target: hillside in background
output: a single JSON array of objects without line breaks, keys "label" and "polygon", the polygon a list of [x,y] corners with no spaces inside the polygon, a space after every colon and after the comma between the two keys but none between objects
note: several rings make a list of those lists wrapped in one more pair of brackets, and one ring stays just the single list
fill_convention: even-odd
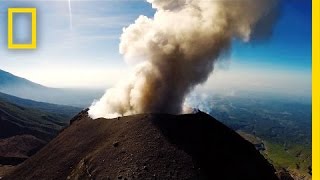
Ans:
[{"label": "hillside in background", "polygon": [[44,102],[52,103],[57,104],[70,105],[79,107],[84,108],[89,106],[95,99],[99,98],[103,94],[104,90],[82,89],[71,89],[55,88],[51,88],[41,85],[20,77],[14,75],[8,72],[4,71],[0,69],[0,92],[27,99]]},{"label": "hillside in background", "polygon": [[38,151],[59,133],[60,130],[68,125],[70,119],[81,110],[80,108],[44,103],[20,98],[1,93],[0,94],[0,177],[13,169],[17,165],[21,163],[30,157]]},{"label": "hillside in background", "polygon": [[36,83],[30,81],[24,78],[18,77],[8,72],[4,71],[0,69],[0,85],[1,89],[12,88],[12,89],[24,87],[27,88],[47,89],[46,88],[46,87]]},{"label": "hillside in background", "polygon": [[275,167],[278,171],[284,169],[292,174],[297,179],[302,180],[310,180],[312,171],[311,166],[311,114],[312,116],[310,98],[297,97],[281,95],[272,95],[267,93],[241,92],[237,92],[230,96],[216,94],[211,96],[207,96],[205,100],[199,96],[193,97],[194,106],[204,110],[211,115],[217,118],[229,127],[236,131],[246,135],[252,143],[256,144],[257,148]]},{"label": "hillside in background", "polygon": [[71,117],[72,117],[82,109],[73,107],[50,104],[28,100],[0,93],[0,138],[6,138],[17,135],[29,134],[34,136],[44,141],[48,141],[54,137],[58,132],[61,129],[67,125]]},{"label": "hillside in background", "polygon": [[0,92],[0,101],[8,102],[17,105],[22,106],[26,108],[33,109],[35,109],[49,113],[53,113],[60,117],[61,119],[65,119],[65,121],[70,119],[82,109],[83,108],[74,107],[70,106],[53,104],[49,103],[40,102],[27,99],[25,99],[10,95],[6,94]]},{"label": "hillside in background", "polygon": [[29,179],[143,179],[236,179],[240,177],[249,180],[268,180],[277,179],[273,168],[263,156],[256,150],[252,144],[245,140],[239,135],[210,116],[202,112],[187,115],[145,114],[124,117],[113,119],[99,119],[93,120],[88,117],[85,111],[72,120],[72,124],[38,153],[26,161],[11,173],[3,178],[12,180],[22,178]]}]

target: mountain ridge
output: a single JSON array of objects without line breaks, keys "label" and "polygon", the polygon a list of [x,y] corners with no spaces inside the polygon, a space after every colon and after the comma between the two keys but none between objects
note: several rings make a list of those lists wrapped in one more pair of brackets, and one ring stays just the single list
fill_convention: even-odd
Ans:
[{"label": "mountain ridge", "polygon": [[56,104],[44,102],[41,102],[15,96],[0,92],[0,100],[3,101],[4,101],[28,108],[36,109],[51,113],[62,114],[60,115],[64,116],[69,119],[73,117],[75,115],[68,115],[66,117],[66,114],[69,114],[70,111],[75,113],[76,115],[80,110],[81,112],[81,108],[65,105]]},{"label": "mountain ridge", "polygon": [[70,106],[74,106],[82,108],[88,107],[95,99],[101,97],[103,94],[104,90],[98,89],[89,89],[55,88],[49,87],[36,83],[24,78],[15,75],[9,72],[0,69],[0,92],[26,99],[48,103],[59,104]]},{"label": "mountain ridge", "polygon": [[23,162],[38,151],[57,135],[60,130],[68,125],[69,119],[79,112],[81,108],[51,104],[24,99],[2,93],[0,93],[0,177],[7,172],[13,169],[17,165]]},{"label": "mountain ridge", "polygon": [[0,87],[3,86],[5,86],[14,87],[18,85],[20,86],[22,84],[26,85],[30,87],[43,88],[48,88],[44,86],[37,83],[33,82],[29,80],[15,75],[11,73],[0,69]]},{"label": "mountain ridge", "polygon": [[68,106],[62,106],[53,104],[49,104],[16,97],[2,93],[0,93],[0,138],[8,138],[12,136],[21,135],[27,134],[32,135],[42,140],[47,142],[53,138],[57,134],[59,130],[67,125],[70,118],[76,114],[82,109]]},{"label": "mountain ridge", "polygon": [[58,136],[36,154],[22,164],[15,170],[3,179],[18,179],[22,176],[26,179],[140,179],[155,179],[159,178],[170,179],[232,179],[241,177],[247,180],[255,179],[268,180],[277,179],[274,168],[259,152],[255,150],[254,146],[232,130],[205,113],[200,112],[196,114],[180,115],[158,114],[144,114],[108,119],[101,118],[93,120],[89,118],[86,111],[82,111],[72,121],[70,126],[62,131]]}]

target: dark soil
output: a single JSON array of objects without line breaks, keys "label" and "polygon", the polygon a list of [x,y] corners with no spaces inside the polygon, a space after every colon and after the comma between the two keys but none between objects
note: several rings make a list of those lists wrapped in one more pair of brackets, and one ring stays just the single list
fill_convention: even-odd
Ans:
[{"label": "dark soil", "polygon": [[90,119],[84,111],[72,120],[72,124],[64,130],[52,141],[37,153],[20,165],[11,173],[3,179],[74,179],[205,179],[228,180],[270,180],[277,179],[274,173],[274,169],[255,148],[252,144],[245,140],[239,135],[207,114],[200,112],[196,114],[182,115],[154,114],[146,114],[110,119]]}]

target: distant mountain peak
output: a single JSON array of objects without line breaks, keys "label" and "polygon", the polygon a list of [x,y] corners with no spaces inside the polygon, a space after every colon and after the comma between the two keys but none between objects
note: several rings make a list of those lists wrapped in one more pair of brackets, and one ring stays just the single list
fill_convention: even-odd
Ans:
[{"label": "distant mountain peak", "polygon": [[83,108],[88,106],[97,98],[101,97],[104,91],[105,90],[89,90],[73,89],[53,88],[47,87],[24,78],[15,75],[3,70],[0,70],[0,92],[19,97],[32,100],[44,102],[57,104],[70,105],[79,107]]},{"label": "distant mountain peak", "polygon": [[44,88],[46,87],[39,84],[33,82],[24,78],[17,76],[11,73],[0,69],[0,90],[5,88],[14,87],[18,88],[19,87],[26,86],[31,87]]}]

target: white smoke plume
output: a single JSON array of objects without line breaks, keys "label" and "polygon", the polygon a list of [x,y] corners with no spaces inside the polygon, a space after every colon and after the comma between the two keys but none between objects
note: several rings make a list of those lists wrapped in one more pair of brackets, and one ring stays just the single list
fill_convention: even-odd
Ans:
[{"label": "white smoke plume", "polygon": [[181,113],[184,100],[187,94],[197,85],[205,82],[214,68],[214,63],[223,53],[228,52],[233,39],[237,38],[246,42],[255,38],[259,39],[260,36],[264,38],[265,34],[260,34],[254,30],[264,30],[261,32],[270,32],[275,21],[274,13],[277,8],[278,0],[147,0],[157,10],[153,18],[149,18],[145,16],[141,16],[131,25],[123,30],[123,34],[121,35],[120,52],[129,64],[135,64],[136,68],[130,80],[120,83],[115,87],[108,90],[100,100],[96,102],[90,107],[89,114],[92,118],[104,117],[109,118],[125,115],[153,112],[171,113],[176,114]]}]

